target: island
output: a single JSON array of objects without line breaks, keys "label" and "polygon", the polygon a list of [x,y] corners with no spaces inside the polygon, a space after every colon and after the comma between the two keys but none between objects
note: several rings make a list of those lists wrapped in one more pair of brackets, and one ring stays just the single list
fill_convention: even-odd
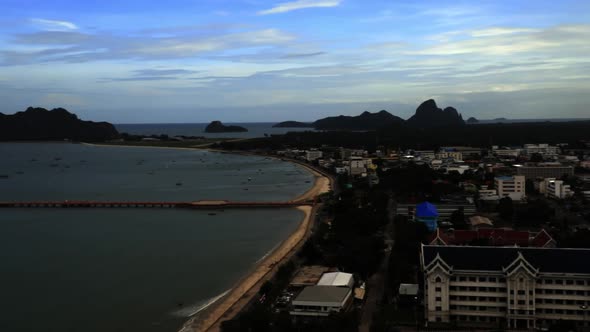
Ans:
[{"label": "island", "polygon": [[29,107],[25,111],[16,113],[11,115],[0,113],[0,141],[19,140],[62,140],[85,141],[104,141],[114,139],[119,137],[119,133],[111,123],[105,122],[96,122],[80,120],[77,115],[69,112],[63,108],[57,108],[50,110],[37,107]]},{"label": "island", "polygon": [[205,129],[206,134],[207,133],[216,133],[237,132],[246,132],[249,131],[245,128],[240,126],[230,125],[226,126],[220,121],[212,121]]},{"label": "island", "polygon": [[466,122],[468,124],[478,124],[479,122],[479,120],[474,117],[470,117]]},{"label": "island", "polygon": [[314,128],[314,126],[312,123],[308,123],[296,121],[286,121],[273,125],[273,128]]}]

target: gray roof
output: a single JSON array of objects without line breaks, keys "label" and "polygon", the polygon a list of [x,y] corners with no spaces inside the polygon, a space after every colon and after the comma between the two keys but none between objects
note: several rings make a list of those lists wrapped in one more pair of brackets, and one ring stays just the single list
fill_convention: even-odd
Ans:
[{"label": "gray roof", "polygon": [[308,286],[295,298],[294,302],[304,301],[307,302],[343,302],[351,291],[350,288],[345,287],[325,286]]},{"label": "gray roof", "polygon": [[590,274],[590,264],[586,263],[590,261],[590,250],[586,249],[535,248],[511,247],[481,247],[459,246],[438,246],[424,245],[423,252],[424,263],[426,266],[435,259],[437,254],[450,266],[455,270],[473,270],[502,271],[502,269],[508,267],[517,257],[520,252],[527,261],[541,272]]}]

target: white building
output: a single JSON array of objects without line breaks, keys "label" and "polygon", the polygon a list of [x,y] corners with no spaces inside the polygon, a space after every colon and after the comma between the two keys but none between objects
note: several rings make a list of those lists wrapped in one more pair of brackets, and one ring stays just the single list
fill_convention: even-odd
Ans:
[{"label": "white building", "polygon": [[507,247],[436,246],[423,245],[421,249],[421,267],[424,274],[424,290],[425,318],[430,323],[450,323],[466,327],[481,327],[501,329],[523,329],[546,328],[560,321],[568,321],[574,323],[579,327],[589,327],[590,283],[590,265],[586,264],[590,259],[590,249],[527,248]]},{"label": "white building", "polygon": [[547,178],[540,182],[539,188],[539,192],[545,195],[545,197],[548,197],[556,199],[564,199],[572,196],[573,192],[571,191],[570,186],[565,184],[562,180],[557,180],[554,178]]},{"label": "white building", "polygon": [[487,189],[487,185],[486,188],[483,188],[478,191],[480,200],[492,201],[499,200],[500,198],[498,195],[496,190],[494,189]]},{"label": "white building", "polygon": [[525,196],[526,191],[525,186],[525,177],[520,175],[513,176],[495,177],[495,185],[499,198],[509,197],[513,200],[519,201],[523,199]]},{"label": "white building", "polygon": [[343,287],[347,287],[352,288],[354,285],[354,280],[353,275],[349,273],[339,272],[331,272],[327,273],[324,273],[316,285],[321,286],[328,286]]},{"label": "white building", "polygon": [[556,156],[559,155],[559,147],[555,146],[551,146],[548,144],[525,144],[523,150],[526,155],[530,157],[532,155],[536,153],[546,157]]},{"label": "white building", "polygon": [[493,146],[492,149],[492,153],[497,156],[500,157],[514,157],[514,158],[519,156],[521,152],[521,149],[512,148],[504,147]]},{"label": "white building", "polygon": [[308,162],[314,161],[323,157],[323,155],[322,151],[316,150],[306,150],[305,153],[305,157]]}]

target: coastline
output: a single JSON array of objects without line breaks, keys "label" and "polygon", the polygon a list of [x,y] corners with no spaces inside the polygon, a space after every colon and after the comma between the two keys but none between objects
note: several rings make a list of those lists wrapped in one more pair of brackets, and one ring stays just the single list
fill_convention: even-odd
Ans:
[{"label": "coastline", "polygon": [[[233,287],[213,303],[186,320],[178,332],[215,332],[220,331],[221,323],[234,317],[244,308],[257,293],[262,284],[273,277],[279,266],[286,262],[305,242],[314,222],[317,206],[299,206],[295,208],[304,213],[303,219],[296,230],[292,233],[264,258],[254,265],[251,271],[235,283]],[[302,202],[312,200],[321,194],[329,192],[332,187],[331,178],[310,166],[296,160],[286,159],[243,151],[230,151],[214,149],[203,147],[175,147],[143,146],[141,147],[186,150],[199,150],[211,152],[237,154],[241,155],[271,158],[286,162],[290,162],[304,168],[314,176],[315,180],[313,186],[303,193],[288,202]],[[98,146],[139,147],[132,145],[119,145],[80,143],[85,145]]]}]

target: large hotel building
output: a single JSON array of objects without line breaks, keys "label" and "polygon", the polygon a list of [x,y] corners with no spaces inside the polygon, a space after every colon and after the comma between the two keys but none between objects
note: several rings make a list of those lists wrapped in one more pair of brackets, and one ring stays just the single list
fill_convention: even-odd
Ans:
[{"label": "large hotel building", "polygon": [[508,329],[530,329],[547,327],[561,320],[573,322],[579,327],[588,327],[590,299],[590,249],[567,249],[545,248],[444,246],[423,245],[421,249],[421,265],[424,276],[424,295],[425,317],[428,322],[452,323],[458,326],[485,327]]}]

